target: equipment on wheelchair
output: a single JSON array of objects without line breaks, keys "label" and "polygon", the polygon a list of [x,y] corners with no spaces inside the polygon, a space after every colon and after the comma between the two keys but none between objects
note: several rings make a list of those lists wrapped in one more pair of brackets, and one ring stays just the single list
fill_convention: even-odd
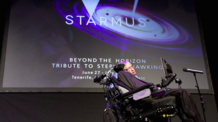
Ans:
[{"label": "equipment on wheelchair", "polygon": [[161,118],[165,118],[172,117],[176,116],[177,112],[177,110],[173,104],[167,104],[163,106],[156,108],[150,108],[152,107],[143,101],[152,97],[156,97],[160,95],[160,94],[164,94],[167,90],[166,86],[167,86],[174,80],[176,75],[173,75],[165,80],[164,82],[162,81],[161,85],[161,89],[157,90],[154,90],[154,84],[150,84],[142,86],[136,89],[132,90],[127,89],[121,84],[119,82],[111,73],[112,69],[111,69],[106,73],[108,74],[103,74],[94,78],[94,82],[104,86],[103,87],[105,92],[106,109],[104,111],[104,122],[118,122],[116,121],[123,122],[129,121],[131,122],[138,121],[136,122],[143,121],[148,121],[158,117]]},{"label": "equipment on wheelchair", "polygon": [[168,63],[165,59],[161,58],[160,58],[164,74],[164,78],[162,78],[161,87],[165,87],[169,85],[174,79],[176,84],[177,82],[180,88],[182,86],[180,86],[182,83],[181,79],[177,78],[176,79],[176,74],[174,73],[173,72],[171,65],[169,64]]}]

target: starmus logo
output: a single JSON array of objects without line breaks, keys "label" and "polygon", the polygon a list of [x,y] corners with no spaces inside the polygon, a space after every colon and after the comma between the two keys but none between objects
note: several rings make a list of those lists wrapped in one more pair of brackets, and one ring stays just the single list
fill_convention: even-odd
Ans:
[{"label": "starmus logo", "polygon": [[91,18],[100,0],[82,0],[82,1],[88,12],[90,16]]},{"label": "starmus logo", "polygon": [[[84,15],[66,15],[65,18],[67,20],[64,22],[68,25],[73,25],[74,23],[74,19],[77,19],[79,23],[77,24],[82,25],[84,25],[84,20],[86,24],[85,25],[93,24],[96,25],[96,23],[94,19],[93,18],[93,14],[95,11],[100,0],[82,0],[84,6],[89,14],[89,20],[85,19],[86,16]],[[135,21],[134,17],[126,17],[124,22],[122,22],[123,20],[119,17],[115,19],[114,17],[111,17],[110,22],[110,26],[116,26],[114,25],[123,26],[135,26],[136,24],[136,22],[139,27],[144,27],[146,26],[145,21],[146,23],[146,19],[144,18],[139,18],[136,20]],[[100,24],[98,25],[102,26],[100,25],[108,26],[109,23],[107,23],[108,19],[108,17],[100,16],[98,19]],[[134,6],[133,8],[133,12],[131,13],[135,13],[135,10],[137,6],[138,0],[135,0]]]}]

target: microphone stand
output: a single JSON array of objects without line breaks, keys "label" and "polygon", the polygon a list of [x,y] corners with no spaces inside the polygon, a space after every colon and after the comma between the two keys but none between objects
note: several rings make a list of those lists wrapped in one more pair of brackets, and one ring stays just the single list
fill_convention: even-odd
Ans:
[{"label": "microphone stand", "polygon": [[204,105],[203,96],[201,94],[200,90],[197,79],[196,74],[194,71],[193,73],[196,83],[196,85],[200,99],[202,109],[203,113],[204,121],[206,122],[205,110]]}]

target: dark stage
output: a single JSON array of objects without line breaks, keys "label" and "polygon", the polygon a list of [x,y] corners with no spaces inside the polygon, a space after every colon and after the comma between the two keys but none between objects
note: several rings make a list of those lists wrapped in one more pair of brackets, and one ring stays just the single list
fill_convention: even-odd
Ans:
[{"label": "dark stage", "polygon": [[[2,93],[0,96],[0,109],[1,107],[0,116],[0,121],[3,122],[60,122],[103,122],[103,113],[105,106],[104,95],[100,93]],[[217,122],[218,120],[215,101],[213,95],[207,95],[203,95],[207,102],[206,105],[206,116],[207,122]],[[199,96],[193,93],[194,102],[195,101],[200,111],[201,111],[201,107],[200,103]],[[177,116],[171,119],[174,122],[181,122]]]}]

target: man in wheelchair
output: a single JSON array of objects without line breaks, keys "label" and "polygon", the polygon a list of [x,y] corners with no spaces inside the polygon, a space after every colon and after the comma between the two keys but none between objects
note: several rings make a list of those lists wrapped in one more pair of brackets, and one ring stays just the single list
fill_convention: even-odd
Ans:
[{"label": "man in wheelchair", "polygon": [[114,71],[118,73],[118,78],[110,77],[106,83],[108,86],[112,83],[114,87],[106,91],[105,97],[107,104],[107,106],[104,112],[104,122],[132,122],[134,121],[139,122],[144,121],[163,122],[167,122],[169,117],[173,116],[178,115],[183,122],[203,122],[195,104],[190,94],[185,90],[180,88],[178,89],[169,89],[161,88],[161,89],[152,83],[146,82],[139,79],[135,77],[136,73],[135,69],[133,68],[131,63],[127,61],[123,61],[114,67]]}]

